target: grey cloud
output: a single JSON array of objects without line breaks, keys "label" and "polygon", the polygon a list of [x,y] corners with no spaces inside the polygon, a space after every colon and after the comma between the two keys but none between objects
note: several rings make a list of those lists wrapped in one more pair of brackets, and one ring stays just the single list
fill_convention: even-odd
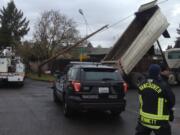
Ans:
[{"label": "grey cloud", "polygon": [[[144,3],[151,0],[14,0],[17,7],[23,11],[25,16],[32,22],[30,22],[31,32],[25,37],[32,37],[33,30],[34,24],[36,20],[40,14],[41,13],[46,10],[52,10],[50,9],[58,10],[62,13],[66,15],[70,18],[73,18],[76,23],[77,21],[78,28],[81,32],[82,35],[85,36],[86,32],[85,33],[86,27],[84,21],[82,17],[78,12],[78,9],[82,9],[87,20],[88,20],[89,26],[93,30],[95,30],[106,24],[112,24],[125,17],[136,12],[140,4]],[[123,22],[122,22],[108,30],[99,33],[89,40],[95,45],[103,44],[101,45],[104,46],[112,46],[113,44],[119,37],[122,33],[128,26],[132,18],[131,18],[127,20]],[[170,40],[175,40],[175,37],[177,37],[176,30],[177,27],[180,22],[180,17],[179,19],[180,14],[174,14],[177,4],[180,4],[179,0],[170,0],[162,4],[160,4],[160,7],[170,23],[170,25],[168,29],[171,35],[172,35],[172,39]],[[8,2],[5,0],[0,0],[0,7],[1,9],[1,5],[5,5]],[[88,33],[92,32],[89,29]],[[165,41],[161,40],[165,43]]]}]

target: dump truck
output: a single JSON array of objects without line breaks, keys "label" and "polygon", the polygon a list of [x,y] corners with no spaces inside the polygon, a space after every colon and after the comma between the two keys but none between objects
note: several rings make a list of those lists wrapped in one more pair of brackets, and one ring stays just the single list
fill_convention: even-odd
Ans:
[{"label": "dump truck", "polygon": [[[154,55],[153,51],[153,47],[156,42],[159,44],[158,38],[162,35],[163,37],[167,38],[171,37],[170,36],[167,30],[169,24],[166,18],[161,11],[159,6],[155,3],[158,1],[154,1],[140,6],[138,10],[135,14],[135,18],[133,20],[122,35],[117,41],[110,51],[104,58],[101,62],[105,64],[110,64],[118,67],[124,75],[125,79],[134,87],[137,87],[140,81],[144,79],[147,72],[148,66],[152,63],[158,63],[162,60],[167,61],[161,57]],[[159,45],[160,49],[162,48]],[[160,55],[164,55],[163,53]]]},{"label": "dump truck", "polygon": [[1,51],[0,56],[0,84],[7,83],[12,83],[17,85],[18,86],[23,86],[24,82],[25,74],[25,67],[21,60],[22,59],[18,56],[16,56],[12,49],[12,47],[7,47]]},{"label": "dump truck", "polygon": [[165,58],[169,67],[169,69],[171,70],[171,74],[170,78],[171,76],[170,80],[174,82],[174,84],[180,84],[180,48],[170,48],[172,49],[168,49],[163,53],[165,54]]}]

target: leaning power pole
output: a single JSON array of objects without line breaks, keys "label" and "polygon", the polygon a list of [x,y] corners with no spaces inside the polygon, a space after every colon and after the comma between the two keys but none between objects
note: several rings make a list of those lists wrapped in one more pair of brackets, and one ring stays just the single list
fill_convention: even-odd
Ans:
[{"label": "leaning power pole", "polygon": [[89,38],[93,36],[99,32],[106,28],[108,28],[108,25],[106,25],[104,26],[92,33],[83,38],[77,42],[73,45],[69,47],[64,49],[48,59],[43,61],[38,67],[38,75],[41,76],[41,70],[42,66],[54,60],[59,56],[64,54],[65,53],[66,53],[75,47],[79,46],[80,44]]}]

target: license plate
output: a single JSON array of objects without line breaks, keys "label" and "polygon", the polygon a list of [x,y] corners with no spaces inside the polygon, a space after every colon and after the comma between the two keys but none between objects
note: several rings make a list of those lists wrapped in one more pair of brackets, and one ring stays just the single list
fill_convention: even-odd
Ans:
[{"label": "license plate", "polygon": [[109,88],[107,87],[99,87],[99,93],[102,94],[109,93]]},{"label": "license plate", "polygon": [[119,97],[116,95],[109,95],[108,98],[111,99],[117,99]]}]

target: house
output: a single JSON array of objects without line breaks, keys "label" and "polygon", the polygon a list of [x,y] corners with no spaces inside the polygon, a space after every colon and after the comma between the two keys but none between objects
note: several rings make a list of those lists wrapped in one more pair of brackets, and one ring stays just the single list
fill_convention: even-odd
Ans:
[{"label": "house", "polygon": [[54,72],[58,71],[63,72],[63,71],[66,66],[67,65],[72,61],[80,61],[80,57],[80,56],[84,56],[83,57],[81,60],[83,61],[96,62],[100,62],[110,50],[110,48],[103,48],[95,47],[97,48],[91,47],[77,47],[73,49],[68,53],[71,57],[67,58],[68,57],[58,57],[56,60],[52,62],[51,71]]}]

